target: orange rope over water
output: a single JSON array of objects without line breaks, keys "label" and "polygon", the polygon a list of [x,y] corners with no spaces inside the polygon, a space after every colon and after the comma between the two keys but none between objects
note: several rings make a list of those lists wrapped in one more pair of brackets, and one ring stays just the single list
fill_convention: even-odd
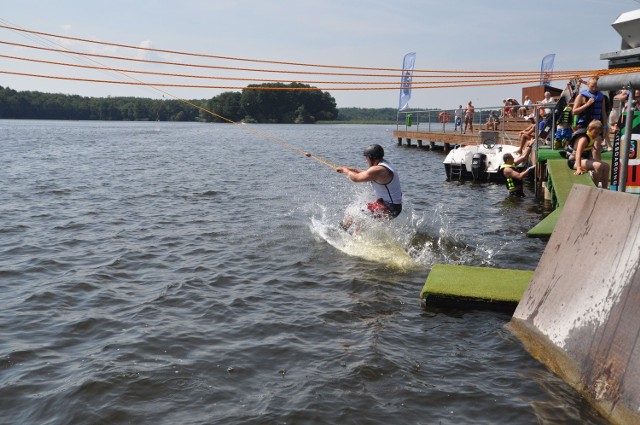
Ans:
[{"label": "orange rope over water", "polygon": [[[99,62],[95,58],[151,64],[231,71],[296,75],[391,78],[398,80],[403,70],[399,68],[365,67],[338,65],[328,65],[244,58],[142,47],[67,36],[25,29],[14,26],[0,24],[0,28],[18,32],[25,36],[31,34],[49,44],[53,44],[61,48],[44,47],[0,40],[0,44],[17,47],[69,55],[92,62],[98,66],[74,64],[63,62],[0,54],[0,58],[12,60],[117,73],[131,81],[122,81],[0,70],[0,74],[83,82],[142,86],[147,87],[229,123],[240,126],[245,130],[319,162],[334,170],[339,167],[332,163],[249,126],[238,123],[196,104],[165,91],[161,87],[237,90],[288,90],[317,91],[324,90],[345,91],[399,90],[401,82],[369,81],[334,81],[304,80],[295,82],[323,85],[332,84],[340,87],[291,87],[201,85],[178,83],[154,83],[141,81],[130,74],[138,74],[178,78],[188,78],[251,82],[288,83],[291,79],[269,79],[197,75],[178,73],[126,69],[107,66]],[[411,89],[431,89],[510,85],[540,82],[540,71],[490,71],[432,70],[413,70]],[[287,69],[269,69],[187,63],[164,60],[156,60],[74,51],[44,37],[51,37],[61,39],[140,51],[228,61],[237,61],[264,64],[357,71],[362,72],[346,72],[306,71]],[[550,80],[568,79],[586,79],[592,76],[600,76],[640,70],[640,68],[557,71],[550,74]]]},{"label": "orange rope over water", "polygon": [[[157,87],[191,88],[204,89],[245,90],[268,91],[290,91],[294,90],[303,91],[365,91],[398,90],[399,85],[395,85],[368,87],[282,87],[256,86],[235,86],[213,85],[180,84],[176,83],[155,83],[143,82],[138,80],[132,81],[122,81],[86,78],[19,72],[4,70],[0,70],[0,74],[23,76],[38,78],[97,83],[140,86]],[[539,77],[529,79],[509,80],[498,80],[488,83],[487,80],[477,81],[472,80],[452,82],[448,84],[442,84],[442,82],[435,82],[438,84],[424,85],[413,84],[411,89],[426,89],[449,88],[474,87],[497,86],[531,83],[539,83]],[[125,73],[114,68],[104,67],[97,69]]]},{"label": "orange rope over water", "polygon": [[[353,77],[377,77],[398,79],[401,70],[393,74],[322,72],[267,69],[245,68],[216,65],[211,65],[177,62],[173,61],[136,58],[131,58],[123,56],[81,52],[68,49],[59,49],[5,41],[0,40],[0,44],[7,45],[29,49],[97,58],[132,62],[204,69],[212,69],[261,73],[272,73],[300,75],[344,76]],[[469,71],[448,71],[444,70],[434,71],[424,71],[416,70],[413,74],[413,79],[426,78],[440,78],[445,77],[451,79],[470,78],[478,79],[491,78],[508,78],[521,76],[539,80],[539,72],[522,71],[518,72],[513,71],[509,72],[497,71],[491,72]],[[578,75],[589,76],[602,73],[612,73],[616,70],[601,70],[571,71],[556,71],[552,73],[552,79],[559,79],[568,78]],[[274,81],[291,81],[287,80],[271,80]]]},{"label": "orange rope over water", "polygon": [[[131,61],[208,68],[258,72],[268,72],[298,74],[381,77],[397,78],[402,71],[402,68],[362,67],[339,65],[330,65],[256,59],[251,59],[236,57],[151,48],[67,36],[25,29],[14,26],[0,25],[1,28],[19,32],[108,46],[117,47],[135,50],[214,59],[237,61],[305,67],[379,71],[391,71],[395,74],[369,74],[310,72],[285,70],[272,70],[249,68],[214,66],[209,65],[187,64],[168,61],[158,61],[135,58],[130,58],[108,55],[103,55],[75,52],[68,50],[62,51],[74,54]],[[441,73],[450,76],[458,74],[480,78],[502,76],[522,76],[539,77],[539,71],[525,72],[503,71],[490,71],[430,70],[415,69],[412,78],[431,77],[423,74]],[[605,69],[595,70],[567,71],[560,72],[556,71],[552,73],[552,79],[561,79],[565,74],[574,77],[578,75],[585,78],[595,75],[599,76],[618,73],[620,71]],[[0,43],[45,50],[54,51],[60,50],[0,41]]]},{"label": "orange rope over water", "polygon": [[[117,83],[143,85],[152,89],[169,97],[191,106],[203,112],[227,122],[238,126],[247,131],[279,145],[313,159],[318,162],[334,170],[338,170],[338,166],[318,156],[312,154],[296,147],[268,134],[258,131],[258,130],[234,121],[226,117],[216,113],[192,102],[174,95],[160,88],[155,84],[150,84],[140,81],[124,72],[116,71],[125,77],[135,81],[129,82],[117,82],[113,81],[110,83]],[[71,79],[67,77],[42,76],[35,74],[31,74],[31,76],[38,77],[66,79]],[[25,73],[17,73],[0,70],[0,73],[19,75],[30,75]],[[108,68],[94,60],[91,59],[94,63],[99,64],[101,68]],[[86,81],[92,81],[88,79],[83,79]]]},{"label": "orange rope over water", "polygon": [[[275,82],[286,83],[290,80],[276,79],[244,78],[245,77],[225,77],[209,75],[200,75],[138,70],[98,66],[75,64],[65,62],[53,61],[9,55],[0,54],[0,58],[3,58],[21,61],[95,70],[110,71],[116,72],[185,78],[222,80],[231,81],[268,82],[272,83]],[[539,78],[538,74],[512,74],[507,78],[495,79],[487,79],[453,80],[457,83],[481,83],[484,85],[489,85],[494,82],[501,83],[511,82],[513,84],[519,84],[531,82],[537,82]],[[371,81],[333,81],[311,80],[296,80],[297,83],[318,84],[359,85],[377,85],[390,84],[389,82]],[[426,84],[430,85],[451,83],[451,80],[443,81],[425,81],[414,78],[412,82],[413,87],[419,87]],[[570,79],[575,77],[575,71],[566,71],[557,73],[556,78]],[[398,89],[398,86],[394,84],[391,88]],[[528,76],[524,79],[520,77]],[[488,76],[481,78],[490,78]],[[295,89],[290,87],[287,89]]]}]

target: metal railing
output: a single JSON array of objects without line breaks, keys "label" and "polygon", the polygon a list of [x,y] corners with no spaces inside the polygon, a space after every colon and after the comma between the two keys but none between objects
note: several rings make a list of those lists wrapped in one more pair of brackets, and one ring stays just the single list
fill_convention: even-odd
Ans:
[{"label": "metal railing", "polygon": [[[512,143],[511,135],[506,129],[507,122],[512,122],[518,118],[523,119],[533,114],[536,119],[536,129],[535,133],[536,151],[540,146],[540,123],[543,118],[547,119],[551,118],[551,126],[548,136],[551,140],[550,147],[554,149],[553,139],[556,126],[555,102],[543,104],[538,102],[527,105],[499,106],[492,106],[475,108],[471,122],[472,126],[480,130],[488,129],[487,122],[492,112],[499,121],[497,131],[501,132],[502,139]],[[455,109],[440,109],[420,110],[398,111],[396,130],[400,130],[404,126],[404,131],[422,131],[428,131],[455,132],[464,133],[465,121],[464,107],[459,126],[455,122]],[[541,117],[537,112],[541,109],[551,109],[551,114],[545,114]],[[442,119],[447,116],[450,120]]]}]

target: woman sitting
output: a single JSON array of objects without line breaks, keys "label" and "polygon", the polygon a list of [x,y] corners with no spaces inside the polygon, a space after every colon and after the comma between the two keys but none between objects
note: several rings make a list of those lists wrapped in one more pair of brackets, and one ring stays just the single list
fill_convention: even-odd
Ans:
[{"label": "woman sitting", "polygon": [[573,152],[568,158],[568,163],[569,167],[576,170],[574,175],[580,175],[588,171],[593,171],[592,178],[595,185],[607,189],[608,187],[609,165],[601,160],[601,148],[603,129],[602,122],[598,120],[593,120],[588,125],[586,130],[582,128],[574,132],[571,140],[573,144]]}]

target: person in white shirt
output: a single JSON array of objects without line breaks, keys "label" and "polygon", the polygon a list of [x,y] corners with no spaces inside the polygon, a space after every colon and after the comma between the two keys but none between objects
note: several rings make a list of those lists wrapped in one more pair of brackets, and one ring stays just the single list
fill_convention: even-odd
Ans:
[{"label": "person in white shirt", "polygon": [[462,119],[464,111],[462,105],[458,105],[460,106],[454,111],[454,120],[455,126],[454,131],[457,131],[458,128],[462,129]]}]

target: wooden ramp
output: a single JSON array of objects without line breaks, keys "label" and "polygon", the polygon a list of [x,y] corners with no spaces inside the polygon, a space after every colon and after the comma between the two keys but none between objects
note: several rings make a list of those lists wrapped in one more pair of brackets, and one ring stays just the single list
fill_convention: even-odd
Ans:
[{"label": "wooden ramp", "polygon": [[579,391],[611,421],[617,424],[640,424],[640,320],[638,313],[640,306],[640,196],[606,190],[575,184],[564,204],[561,215],[526,291],[514,314],[509,327],[523,343],[529,352]]}]

